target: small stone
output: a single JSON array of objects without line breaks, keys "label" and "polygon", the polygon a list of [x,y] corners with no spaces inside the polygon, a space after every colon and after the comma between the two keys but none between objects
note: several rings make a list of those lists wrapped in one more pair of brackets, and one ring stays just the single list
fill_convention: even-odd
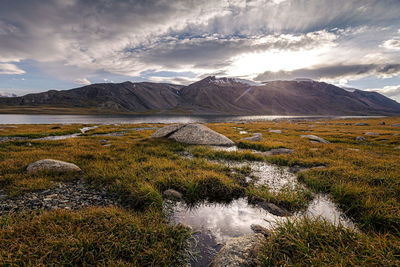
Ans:
[{"label": "small stone", "polygon": [[167,189],[169,190],[165,190],[163,193],[164,196],[170,198],[180,199],[182,198],[182,194],[179,192],[173,189]]},{"label": "small stone", "polygon": [[357,141],[366,141],[366,138],[362,136],[359,136],[354,139]]},{"label": "small stone", "polygon": [[72,172],[80,172],[82,171],[77,165],[70,163],[58,160],[48,159],[43,159],[45,160],[40,160],[32,163],[27,166],[26,170],[31,174],[35,173],[42,170],[61,173]]},{"label": "small stone", "polygon": [[263,139],[262,134],[260,133],[254,133],[252,137],[243,138],[242,141],[262,141]]},{"label": "small stone", "polygon": [[274,133],[281,134],[282,132],[282,130],[278,130],[270,129],[269,130],[270,133]]},{"label": "small stone", "polygon": [[256,233],[262,234],[266,237],[270,236],[270,234],[271,234],[269,230],[262,226],[257,224],[252,224],[250,227],[253,232]]},{"label": "small stone", "polygon": [[290,216],[291,214],[287,211],[279,207],[274,204],[269,202],[264,201],[257,204],[262,208],[266,210],[272,214],[278,216]]},{"label": "small stone", "polygon": [[353,151],[360,151],[360,149],[352,148],[348,148],[348,150]]},{"label": "small stone", "polygon": [[248,234],[239,237],[230,239],[226,243],[218,253],[214,259],[209,266],[213,267],[230,266],[234,267],[245,266],[257,266],[257,258],[260,251],[262,247],[262,244],[265,238],[262,234]]},{"label": "small stone", "polygon": [[330,143],[330,142],[322,138],[315,135],[301,135],[301,138],[307,138],[312,141],[322,143],[326,143],[324,144]]}]

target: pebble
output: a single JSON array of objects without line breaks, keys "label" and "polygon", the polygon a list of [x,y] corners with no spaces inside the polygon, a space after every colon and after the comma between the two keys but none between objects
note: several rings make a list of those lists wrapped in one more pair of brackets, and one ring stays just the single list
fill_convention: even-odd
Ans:
[{"label": "pebble", "polygon": [[100,206],[119,205],[119,204],[116,198],[108,194],[103,190],[97,190],[88,188],[84,181],[80,180],[69,182],[57,184],[54,188],[36,192],[30,192],[16,197],[10,198],[2,191],[0,191],[0,216],[9,212],[13,212],[25,210],[47,210],[60,209],[75,210],[82,207],[93,206]]}]

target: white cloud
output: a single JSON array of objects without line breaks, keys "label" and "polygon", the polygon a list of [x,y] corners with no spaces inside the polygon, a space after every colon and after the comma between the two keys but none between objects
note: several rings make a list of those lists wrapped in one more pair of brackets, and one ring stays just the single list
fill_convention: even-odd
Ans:
[{"label": "white cloud", "polygon": [[387,49],[398,50],[400,50],[400,39],[390,39],[392,40],[388,40],[382,43],[381,47],[383,47]]},{"label": "white cloud", "polygon": [[89,85],[92,83],[86,78],[78,78],[80,79],[76,79],[74,82],[78,84]]},{"label": "white cloud", "polygon": [[17,75],[23,74],[26,72],[15,65],[10,63],[0,63],[0,74]]}]

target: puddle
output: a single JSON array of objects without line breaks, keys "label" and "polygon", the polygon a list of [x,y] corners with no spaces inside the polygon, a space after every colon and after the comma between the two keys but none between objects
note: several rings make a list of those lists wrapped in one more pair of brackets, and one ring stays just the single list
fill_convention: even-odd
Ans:
[{"label": "puddle", "polygon": [[[356,229],[354,223],[344,215],[327,195],[318,194],[305,210],[300,211],[289,217],[282,217],[276,216],[261,208],[248,203],[247,198],[242,198],[234,200],[228,204],[213,203],[205,202],[193,207],[188,206],[180,201],[170,208],[172,223],[180,223],[190,226],[195,233],[194,237],[197,241],[194,247],[198,254],[198,259],[191,262],[191,266],[208,266],[216,254],[227,240],[252,232],[250,225],[257,224],[269,229],[273,228],[279,222],[283,220],[291,220],[304,217],[318,218],[325,219],[336,225],[340,223],[347,227]],[[257,178],[255,185],[265,185],[269,187],[271,191],[278,191],[285,187],[294,189],[304,186],[297,182],[297,178],[295,174],[291,173],[287,167],[283,168],[266,162],[257,162],[243,161],[245,162],[219,160],[210,162],[223,164],[231,168],[248,166],[251,170],[251,174]],[[234,148],[222,148],[225,150]]]},{"label": "puddle", "polygon": [[94,134],[91,136],[102,136],[117,137],[121,137],[125,135],[126,133],[126,131],[122,131],[120,132],[115,132],[100,134]]},{"label": "puddle", "polygon": [[344,214],[340,210],[332,201],[328,196],[321,194],[317,194],[304,213],[297,214],[298,217],[302,215],[313,218],[317,218],[319,217],[327,220],[336,225],[340,223],[346,227],[353,229],[356,229],[356,225]]},{"label": "puddle", "polygon": [[213,204],[207,202],[193,208],[191,208],[180,202],[176,204],[173,208],[172,222],[179,223],[190,226],[195,233],[193,237],[196,239],[195,250],[198,254],[197,260],[191,260],[191,266],[207,266],[212,260],[225,242],[234,237],[253,232],[250,228],[250,224],[258,224],[267,227],[271,227],[271,223],[285,218],[273,215],[260,208],[250,206],[245,198],[233,200],[230,204]]},{"label": "puddle", "polygon": [[63,140],[71,138],[74,138],[80,136],[80,135],[85,133],[91,130],[98,128],[98,126],[92,126],[90,127],[84,127],[79,129],[81,133],[76,133],[67,135],[53,136],[49,136],[41,138],[31,139],[34,140],[54,140],[52,141],[59,140]]},{"label": "puddle", "polygon": [[132,128],[124,129],[122,130],[133,131],[138,131],[136,132],[147,130],[156,130],[160,128],[158,127],[138,127],[136,128]]}]

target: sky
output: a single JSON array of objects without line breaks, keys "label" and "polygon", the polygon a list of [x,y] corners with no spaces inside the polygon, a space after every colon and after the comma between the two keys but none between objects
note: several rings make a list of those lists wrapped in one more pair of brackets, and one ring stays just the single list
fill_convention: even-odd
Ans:
[{"label": "sky", "polygon": [[339,86],[379,92],[400,102],[400,0],[191,0],[81,0],[1,0],[0,5],[0,94],[12,94],[21,95],[53,89],[69,89],[95,83],[132,81],[136,82],[145,81],[189,84],[210,75],[221,77],[236,77],[261,82],[272,80],[307,78],[331,83]]}]

